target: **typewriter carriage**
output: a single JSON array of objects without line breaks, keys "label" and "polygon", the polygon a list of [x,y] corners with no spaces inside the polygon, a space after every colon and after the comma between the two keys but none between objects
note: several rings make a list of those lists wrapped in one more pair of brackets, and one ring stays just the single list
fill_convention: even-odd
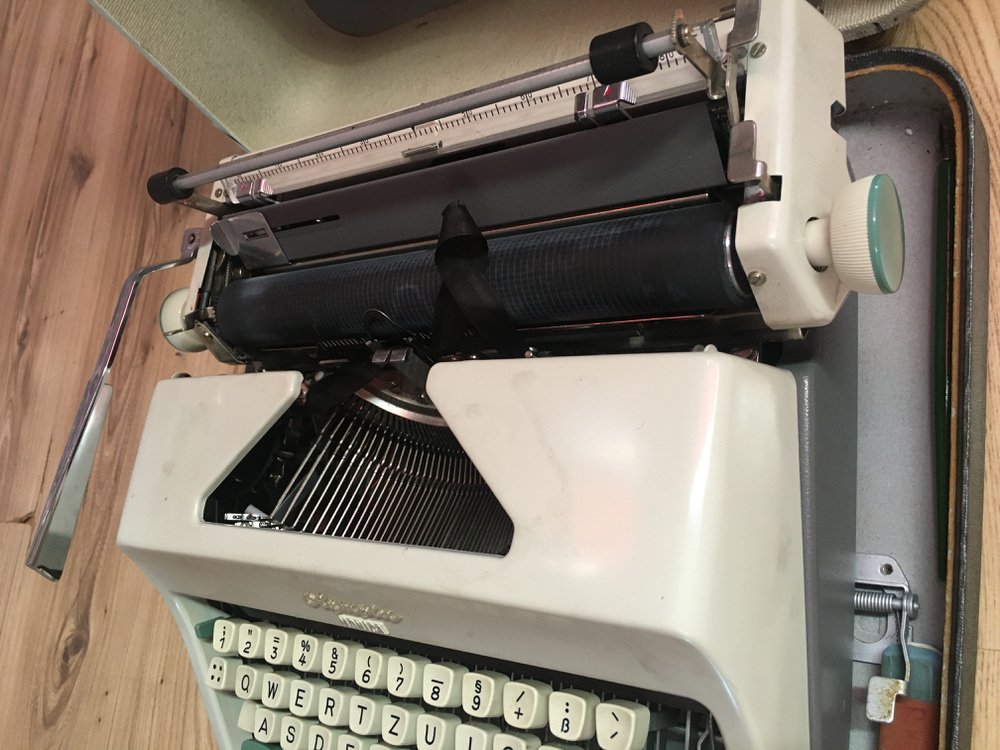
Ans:
[{"label": "typewriter carriage", "polygon": [[[817,382],[822,383],[825,378],[829,379],[827,369],[835,370],[843,365],[822,360],[822,351],[829,343],[828,333],[843,321],[848,329],[855,323],[851,317],[851,302],[845,317],[843,313],[834,325],[807,337],[805,344],[795,343],[799,336],[799,326],[794,325],[789,328],[777,331],[761,325],[761,317],[751,308],[726,315],[714,316],[707,315],[705,311],[683,311],[677,315],[664,315],[662,319],[642,318],[627,320],[587,320],[557,324],[549,327],[539,326],[534,328],[532,335],[540,337],[536,340],[542,346],[536,346],[531,354],[553,355],[554,356],[533,357],[531,361],[522,361],[515,359],[492,359],[488,341],[480,346],[474,343],[470,345],[471,351],[466,353],[470,360],[463,362],[443,362],[434,365],[426,375],[430,378],[432,393],[434,389],[433,384],[438,377],[445,377],[436,373],[453,372],[463,369],[468,372],[470,368],[487,370],[493,368],[525,368],[533,365],[540,368],[559,366],[569,367],[583,354],[599,351],[607,354],[632,352],[634,357],[611,357],[607,359],[625,359],[637,362],[648,357],[674,356],[659,352],[673,348],[687,349],[706,341],[716,342],[721,349],[732,351],[750,359],[755,358],[764,362],[774,362],[777,356],[775,347],[782,342],[786,343],[785,355],[804,346],[806,353],[802,361],[796,361],[795,354],[791,353],[789,366],[793,371],[799,368],[806,371],[806,376],[797,371],[801,383],[808,383],[810,388]],[[324,338],[304,347],[274,347],[257,351],[239,351],[238,347],[228,344],[217,328],[219,322],[217,318],[213,318],[213,301],[217,301],[223,290],[245,282],[281,277],[295,272],[284,271],[280,268],[250,267],[261,262],[260,255],[251,261],[253,255],[239,252],[240,241],[236,240],[236,249],[225,247],[225,241],[214,244],[206,239],[198,256],[199,269],[194,273],[194,281],[190,289],[185,293],[177,295],[172,302],[174,325],[168,329],[170,333],[190,340],[199,341],[203,339],[214,348],[213,352],[222,359],[243,360],[253,360],[259,364],[252,365],[251,369],[264,368],[267,372],[246,375],[228,379],[226,389],[233,388],[235,394],[241,387],[239,383],[247,382],[244,378],[272,377],[282,374],[271,371],[277,369],[286,369],[286,375],[297,375],[297,371],[304,371],[315,381],[315,373],[323,372],[325,381],[329,372],[346,372],[349,366],[358,367],[365,374],[364,369],[372,364],[371,360],[373,356],[384,359],[386,363],[390,362],[396,352],[396,364],[403,364],[409,356],[423,361],[424,365],[430,364],[428,358],[419,356],[423,343],[421,337],[427,335],[426,331],[404,331],[404,335],[396,339],[390,336],[376,337],[359,337],[344,339],[331,339]],[[728,183],[724,186],[710,189],[699,195],[697,202],[689,202],[690,196],[673,195],[661,198],[672,200],[683,198],[685,205],[683,209],[675,207],[677,211],[708,205],[731,207],[738,212],[735,246],[738,252],[741,247],[751,247],[754,243],[759,241],[767,252],[779,249],[788,249],[781,243],[774,243],[772,235],[776,233],[788,232],[799,256],[796,262],[804,270],[803,261],[810,266],[804,277],[813,278],[829,272],[816,270],[815,266],[824,266],[817,259],[826,250],[817,251],[816,245],[823,245],[825,240],[822,236],[818,240],[814,235],[810,240],[810,234],[815,235],[817,224],[808,220],[822,217],[823,211],[831,210],[834,199],[829,193],[824,199],[827,203],[823,209],[809,208],[809,201],[803,198],[798,202],[799,191],[791,189],[796,181],[788,178],[792,173],[776,174],[769,176],[782,177],[779,184],[781,200],[757,200],[761,197],[761,180],[752,180],[750,185],[739,185],[737,191]],[[811,704],[807,713],[813,725],[812,731],[815,744],[829,741],[821,732],[817,733],[816,726],[820,716],[824,717],[822,721],[831,721],[830,726],[837,725],[842,727],[843,716],[835,716],[837,710],[830,707],[836,704],[842,708],[843,696],[831,696],[827,690],[812,681],[819,679],[827,665],[832,663],[829,644],[824,640],[817,649],[814,642],[817,631],[813,630],[815,623],[810,624],[810,620],[821,607],[828,607],[832,601],[840,627],[845,619],[850,621],[851,613],[846,605],[850,592],[850,582],[845,579],[836,581],[833,587],[825,585],[830,581],[822,581],[824,587],[816,587],[819,579],[815,578],[810,581],[809,576],[817,576],[817,569],[820,579],[830,571],[822,568],[824,561],[829,562],[831,554],[853,547],[854,530],[846,528],[846,522],[841,523],[836,532],[841,536],[836,546],[827,539],[822,539],[827,530],[821,527],[822,523],[838,524],[837,514],[831,512],[830,493],[836,482],[830,482],[826,488],[818,490],[808,484],[815,481],[816,472],[810,471],[809,476],[803,475],[802,493],[805,499],[812,503],[816,498],[816,492],[825,493],[824,498],[817,505],[813,505],[813,516],[803,519],[806,545],[823,543],[827,545],[824,551],[810,553],[807,548],[806,555],[811,562],[807,563],[806,576],[806,636],[810,642],[808,657],[810,661],[809,672]],[[245,566],[238,570],[233,566],[221,568],[219,576],[213,576],[213,581],[199,581],[200,565],[207,559],[206,555],[193,549],[181,552],[153,538],[151,519],[144,518],[140,510],[142,504],[138,497],[147,495],[139,486],[135,493],[130,492],[128,523],[123,525],[122,546],[130,552],[139,562],[161,589],[167,599],[179,607],[178,601],[186,598],[186,594],[193,594],[210,599],[229,600],[234,592],[216,584],[220,581],[236,580],[242,575],[248,575],[255,578],[255,582],[261,584],[270,594],[281,588],[282,576],[268,569],[266,565],[255,559],[245,560]],[[849,444],[857,437],[855,430],[857,426],[853,419],[850,404],[840,410],[844,412],[838,415],[834,413],[838,405],[832,401],[832,397],[828,396],[824,414],[823,435],[817,436],[819,430],[815,424],[800,423],[799,428],[803,451],[812,450],[816,447],[811,441],[816,439],[816,445],[823,443],[833,448],[831,453],[848,452]],[[307,560],[310,556],[307,551],[316,550],[317,557],[322,557],[319,544],[329,543],[343,549],[359,549],[391,547],[395,545],[364,545],[359,541],[319,539],[307,534],[291,535],[270,529],[267,533],[268,547],[274,549],[275,553],[289,560]],[[217,469],[213,477],[201,476],[199,480],[199,490],[190,485],[183,489],[189,494],[201,492],[200,497],[224,481],[228,471],[234,467],[240,458],[240,450],[246,450],[262,433],[266,426],[244,424],[241,428],[245,436],[251,436],[251,443],[244,443],[243,447],[228,454],[223,462],[226,466],[224,470]],[[745,282],[759,304],[762,297],[762,287],[766,288],[779,278],[767,269],[746,262],[745,256],[737,254],[737,260],[743,261],[746,272],[745,278],[737,274],[735,263],[724,270],[735,278],[735,286],[740,289]],[[186,506],[181,515],[186,523],[192,523],[206,542],[206,548],[210,548],[213,540],[219,538],[215,534],[220,533],[242,535],[249,539],[263,538],[265,532],[254,531],[243,529],[224,529],[215,524],[203,524],[202,510]],[[798,150],[800,158],[805,145],[809,144],[807,133],[799,133],[793,143],[783,141],[779,138],[774,138],[769,144],[768,137],[758,134],[754,140],[754,150],[760,145],[761,151],[752,150],[748,152],[756,157],[750,161],[765,163],[770,167],[781,162],[779,156],[762,158],[764,151],[773,146],[779,153],[786,154],[781,150],[787,146],[790,152]],[[383,566],[405,569],[408,562],[423,555],[429,555],[434,559],[444,560],[445,551],[429,549],[411,549],[399,559],[391,557],[397,552],[389,552],[381,550],[367,552],[363,555],[371,555],[369,568],[376,571]],[[298,400],[302,397],[301,380],[292,379],[283,381],[281,387],[271,395],[275,400],[281,402],[280,409],[271,403],[274,413],[262,421],[272,418],[278,418]],[[301,609],[301,603],[294,599],[299,595],[292,592],[282,592],[275,596],[268,596],[269,607],[274,611],[289,612],[303,611],[312,620],[320,619]],[[291,204],[298,200],[307,201],[316,196],[288,194],[286,201],[256,207],[260,211],[243,211],[243,215],[248,216],[252,213],[258,213],[262,216],[276,215],[284,211],[292,211]],[[428,235],[417,234],[413,244],[408,248],[397,246],[388,247],[360,248],[361,257],[372,258],[391,258],[395,256],[388,252],[382,255],[377,251],[386,250],[399,251],[406,249],[412,252],[419,252],[419,243],[428,241]],[[363,600],[369,588],[355,576],[339,579],[338,586],[343,585],[345,596]],[[829,117],[836,108],[836,104],[844,102],[841,96],[828,105],[825,101],[823,105],[826,109],[820,118],[814,110],[810,122],[815,123],[822,122],[822,127],[831,134],[829,143],[835,143],[840,137],[829,128]],[[298,581],[305,581],[313,594],[324,586],[323,581],[296,568],[284,572]],[[398,582],[386,583],[387,591],[392,589],[392,596],[401,595],[407,609],[420,607],[420,601],[415,595],[410,598],[399,591]],[[835,446],[828,433],[832,423],[837,430],[846,423],[851,431],[848,439]],[[836,394],[842,394],[840,387],[852,382],[857,386],[857,372],[838,372],[839,380],[831,390]],[[787,198],[795,204],[795,211],[802,213],[798,218],[775,217],[774,212],[781,213],[780,206]],[[469,612],[461,612],[462,617],[472,618],[468,620],[485,628],[490,619],[473,609]],[[250,606],[255,602],[262,606],[265,598],[256,593],[248,591],[239,597],[244,606]],[[502,235],[512,226],[501,223],[497,225],[487,224],[486,233],[497,232],[489,238],[505,239]],[[735,138],[730,138],[728,148],[718,152],[717,156],[730,157],[727,163],[724,157],[720,162],[726,170],[731,171],[733,164],[731,144]],[[324,213],[318,218],[331,220],[315,222],[318,228],[310,231],[327,231],[338,222],[330,218],[330,214]],[[968,289],[963,288],[963,294],[967,294],[967,298],[982,304],[982,296],[973,294],[974,280],[963,279],[962,283],[968,283]],[[337,190],[348,191],[355,189],[361,190],[364,186],[361,182],[349,180],[334,186]],[[606,133],[623,132],[631,127],[628,122],[602,126]],[[300,265],[306,270],[320,270],[318,257],[302,259]],[[730,729],[728,739],[733,746],[738,746],[741,741],[740,729]],[[411,359],[410,364],[415,374],[411,376],[418,385],[422,382],[419,363]],[[348,263],[343,255],[336,257],[329,257],[321,262],[334,261],[327,267],[331,268]],[[474,556],[477,560],[477,564],[487,565],[490,563],[480,562],[480,557],[495,561],[506,561],[509,556],[487,555],[489,556]],[[503,483],[504,477],[512,471],[509,467],[504,471],[496,473],[491,479],[491,484]],[[765,59],[772,60],[771,53],[783,47],[769,43],[763,58],[751,58],[751,60]],[[138,465],[136,475],[150,471],[153,477],[159,469],[157,465],[150,464],[143,467],[141,473]],[[841,472],[838,481],[845,487],[850,483],[850,470]],[[421,389],[416,387],[409,395],[412,404],[414,397],[422,408],[425,404],[419,403]],[[752,233],[759,233],[760,237],[752,237],[748,244],[745,236],[741,238],[741,233],[746,234],[752,226],[757,228]],[[818,316],[815,320],[820,320],[824,314],[820,308],[809,308],[808,316]],[[437,165],[424,164],[429,174],[437,167],[445,168],[450,163],[446,160]],[[448,416],[448,422],[457,425],[462,421],[464,415],[460,414]],[[589,613],[595,622],[600,622],[606,613],[596,610]],[[305,236],[307,227],[301,226],[291,228],[290,232],[297,232],[299,237]],[[802,414],[815,416],[814,410],[805,403],[801,406]],[[378,180],[384,179],[389,180],[406,175],[378,174]],[[956,647],[960,652],[963,646],[964,629],[959,635]],[[750,174],[756,176],[763,175],[755,164],[751,164]],[[785,96],[776,106],[791,106],[789,96]],[[489,437],[481,434],[468,444],[475,445]],[[481,154],[470,158],[471,164],[478,158],[486,159],[491,158],[491,154]],[[977,324],[977,320],[965,320],[965,324],[971,331]],[[686,106],[691,103],[689,91],[680,103]],[[414,590],[422,594],[427,592],[420,584],[415,584]],[[712,112],[718,113],[710,104],[706,104],[710,122]],[[829,476],[833,472],[829,465],[819,468]],[[655,117],[657,112],[647,112],[640,120]],[[417,633],[413,636],[418,639],[426,639],[432,637],[422,633]],[[446,393],[439,397],[443,405],[447,402],[450,394]],[[468,633],[455,635],[461,644],[463,638],[469,639]],[[698,355],[705,355],[709,359],[719,356],[712,353],[699,352]],[[374,353],[368,343],[379,338]],[[969,497],[963,494],[964,509],[968,510]],[[216,387],[209,382],[202,385],[190,386],[195,389],[202,387]],[[155,427],[156,420],[151,417],[151,428],[154,433],[160,428]],[[616,203],[608,210],[617,210],[622,208],[624,204]],[[628,216],[643,216],[642,212],[627,211]],[[765,13],[762,17],[762,29],[766,31],[767,23],[764,19],[768,18]],[[976,462],[975,456],[964,455],[963,460]],[[485,465],[489,464],[489,458],[484,459],[480,458],[476,463]],[[568,215],[562,215],[556,220],[561,222],[570,220]],[[281,225],[277,225],[277,230],[272,232],[276,237],[282,233]],[[968,580],[963,577],[959,583],[968,589]],[[233,217],[223,216],[216,224],[228,221]],[[516,549],[518,536],[515,532],[512,550]],[[816,74],[825,76],[830,72],[825,68]],[[766,113],[761,115],[759,124],[766,123]],[[446,607],[444,611],[459,615],[458,609],[450,610]],[[165,408],[162,404],[156,407],[161,416]],[[755,362],[743,362],[746,366],[757,367]],[[751,84],[754,69],[750,68],[748,73]],[[800,20],[790,25],[801,22],[806,25],[814,21]],[[516,531],[519,521],[516,515],[513,519]],[[949,719],[957,723],[962,718],[953,716]],[[758,67],[755,72],[763,73],[765,67]],[[846,494],[853,494],[853,488],[847,487]],[[238,415],[227,415],[227,419],[231,416],[239,423]],[[836,152],[843,144],[839,146],[832,146],[832,151]],[[964,557],[961,566],[964,577],[965,563]],[[520,143],[514,147],[532,145],[529,143]],[[474,650],[472,642],[468,640],[469,650]],[[716,140],[714,133],[718,131],[712,128],[712,140]],[[855,367],[857,363],[852,358],[852,364],[848,368]],[[968,528],[963,526],[962,534],[967,534]],[[961,674],[961,664],[957,664],[957,672]],[[813,11],[801,10],[802,13],[807,15]],[[381,369],[383,374],[394,370]],[[442,578],[440,582],[447,586],[447,581]],[[753,217],[745,221],[741,219],[745,216]],[[843,674],[839,673],[838,679],[842,682]],[[162,434],[157,438],[150,438],[154,440],[164,438]],[[298,537],[293,541],[288,541],[289,537]],[[851,125],[857,126],[857,117]],[[962,550],[964,555],[966,549],[963,542]],[[547,221],[553,217],[540,217]],[[963,471],[968,468],[967,464],[963,464]],[[538,604],[542,609],[549,605]],[[846,155],[843,165],[846,171]],[[840,166],[834,171],[840,174]],[[809,349],[813,344],[817,345],[815,349]],[[786,95],[786,91],[780,91],[779,94]],[[315,384],[310,381],[309,389]],[[734,198],[737,192],[743,194]],[[709,665],[703,665],[710,672]],[[184,590],[185,595],[177,594]],[[555,144],[558,138],[552,138]],[[354,397],[345,395],[345,399]],[[522,524],[529,528],[531,524]],[[190,604],[195,600],[186,600]],[[824,737],[817,741],[815,737]],[[278,237],[279,243],[284,238]],[[963,406],[968,410],[968,403]],[[831,599],[831,592],[836,595]],[[615,397],[620,395],[616,390]],[[852,463],[848,460],[844,465]],[[399,373],[404,368],[398,368]],[[809,377],[814,379],[809,383]],[[815,565],[816,569],[808,567]],[[268,224],[269,229],[275,230]],[[211,531],[206,530],[214,526]],[[337,553],[338,560],[341,553]],[[397,400],[396,407],[400,406]],[[735,134],[735,130],[729,134]]]}]

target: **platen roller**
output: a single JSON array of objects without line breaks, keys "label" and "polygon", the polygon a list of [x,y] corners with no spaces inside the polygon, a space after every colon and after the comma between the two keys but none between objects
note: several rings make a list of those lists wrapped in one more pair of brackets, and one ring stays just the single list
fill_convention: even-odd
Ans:
[{"label": "platen roller", "polygon": [[[735,210],[717,202],[493,239],[489,240],[488,280],[517,327],[601,321],[702,312],[732,312],[753,308],[753,299],[731,243]],[[436,298],[442,282],[434,263],[433,247],[406,253],[304,269],[236,281],[224,289],[215,308],[220,335],[230,344],[249,351],[290,346],[307,346],[344,337],[383,336],[398,331],[430,332]]]}]

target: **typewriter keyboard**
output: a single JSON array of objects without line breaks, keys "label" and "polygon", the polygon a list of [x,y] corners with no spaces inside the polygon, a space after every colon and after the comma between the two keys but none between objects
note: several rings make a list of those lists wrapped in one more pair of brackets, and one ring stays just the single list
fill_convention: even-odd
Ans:
[{"label": "typewriter keyboard", "polygon": [[439,653],[417,653],[372,642],[366,633],[333,636],[237,618],[218,618],[197,625],[198,636],[211,640],[213,654],[204,677],[209,687],[241,700],[238,725],[247,734],[241,750],[269,749],[294,750],[627,750],[723,747],[710,717],[705,711],[666,706],[603,683],[583,687],[547,678],[484,659],[451,660]]}]

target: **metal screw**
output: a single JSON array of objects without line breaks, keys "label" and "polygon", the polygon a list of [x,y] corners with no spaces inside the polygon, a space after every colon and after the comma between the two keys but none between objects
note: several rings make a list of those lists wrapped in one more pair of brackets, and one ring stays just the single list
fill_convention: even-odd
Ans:
[{"label": "metal screw", "polygon": [[751,57],[755,58],[759,58],[765,54],[767,48],[765,44],[760,42],[752,44],[750,51]]},{"label": "metal screw", "polygon": [[764,273],[757,271],[752,271],[747,275],[747,279],[751,286],[761,286],[766,283],[767,279],[766,275]]},{"label": "metal screw", "polygon": [[214,192],[214,197],[218,199],[222,197],[223,193],[223,192],[222,188],[216,188]]}]

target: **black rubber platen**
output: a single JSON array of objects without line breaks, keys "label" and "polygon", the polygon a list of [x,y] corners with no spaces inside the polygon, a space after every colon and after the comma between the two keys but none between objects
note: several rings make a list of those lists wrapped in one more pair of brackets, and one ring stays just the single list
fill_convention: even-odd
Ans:
[{"label": "black rubber platen", "polygon": [[[739,265],[727,252],[734,212],[722,203],[708,204],[504,237],[489,238],[486,280],[516,328],[709,311],[736,311],[752,307],[753,301]],[[431,247],[379,258],[369,258],[233,281],[221,294],[216,305],[217,323],[226,342],[247,350],[309,345],[344,337],[379,337],[397,331],[430,332],[441,279]],[[463,233],[461,210],[448,217],[459,224],[448,229]],[[388,331],[374,325],[383,320],[393,321]]]}]

